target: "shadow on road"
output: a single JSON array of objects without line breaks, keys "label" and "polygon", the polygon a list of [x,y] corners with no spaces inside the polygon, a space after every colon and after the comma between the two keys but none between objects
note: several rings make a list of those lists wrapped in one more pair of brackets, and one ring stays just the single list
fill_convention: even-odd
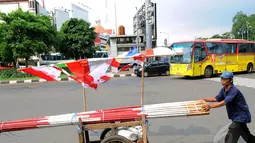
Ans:
[{"label": "shadow on road", "polygon": [[[165,136],[178,135],[182,136],[197,135],[207,135],[211,133],[207,128],[203,127],[196,126],[194,125],[190,125],[188,128],[184,129],[185,128],[181,129],[177,129],[173,126],[169,125],[170,126],[161,126],[158,131],[159,132],[154,132],[150,131],[149,127],[148,130],[148,135],[151,136]],[[100,135],[102,131],[99,131],[95,132],[91,131],[91,135],[94,136],[98,136]]]},{"label": "shadow on road", "polygon": [[204,127],[200,127],[192,125],[185,129],[184,128],[182,129],[177,129],[173,126],[169,125],[170,126],[162,126],[160,127],[158,132],[153,132],[149,131],[148,134],[151,136],[164,136],[179,135],[183,136],[194,135],[207,135],[211,133],[208,129]]}]

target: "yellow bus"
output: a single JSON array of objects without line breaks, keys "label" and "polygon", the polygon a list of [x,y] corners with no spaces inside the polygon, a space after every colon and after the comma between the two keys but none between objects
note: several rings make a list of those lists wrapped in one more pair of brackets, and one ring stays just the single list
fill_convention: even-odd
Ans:
[{"label": "yellow bus", "polygon": [[170,60],[170,74],[178,76],[188,76],[186,77],[196,76],[213,77],[211,76],[219,74],[227,70],[233,72],[240,72],[245,71],[249,73],[253,71],[253,69],[255,62],[255,42],[245,40],[237,39],[209,39],[207,40],[198,40],[177,42],[173,43],[170,47],[173,51],[181,52],[181,55],[172,56]]}]

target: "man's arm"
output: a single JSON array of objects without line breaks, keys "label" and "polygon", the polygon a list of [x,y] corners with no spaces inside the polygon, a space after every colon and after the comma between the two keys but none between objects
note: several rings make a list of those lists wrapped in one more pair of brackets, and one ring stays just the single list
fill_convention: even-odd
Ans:
[{"label": "man's arm", "polygon": [[216,98],[203,98],[201,99],[207,102],[217,102]]},{"label": "man's arm", "polygon": [[224,100],[218,103],[212,104],[209,106],[212,108],[218,108],[226,105],[225,101]]},{"label": "man's arm", "polygon": [[[237,90],[233,90],[235,91],[231,91],[225,99],[221,101],[218,100],[216,101],[219,101],[219,103],[208,105],[210,104],[207,104],[202,107],[204,111],[207,111],[211,109],[212,108],[218,108],[224,106],[234,100],[235,97],[237,96],[238,92]],[[216,97],[217,100],[218,97],[220,96]]]},{"label": "man's arm", "polygon": [[201,99],[207,102],[220,102],[224,100],[224,96],[223,93],[224,95],[223,90],[222,88],[221,90],[216,97],[208,98],[203,98]]},{"label": "man's arm", "polygon": [[206,102],[222,102],[220,101],[224,100],[224,96],[223,93],[224,95],[223,91],[223,87],[218,94],[217,96],[209,98],[202,98],[202,100],[204,100]]},{"label": "man's arm", "polygon": [[212,108],[218,108],[226,105],[226,102],[224,100],[220,102],[215,104],[210,104],[212,105],[207,104],[202,107],[203,109],[203,111],[208,111]]}]

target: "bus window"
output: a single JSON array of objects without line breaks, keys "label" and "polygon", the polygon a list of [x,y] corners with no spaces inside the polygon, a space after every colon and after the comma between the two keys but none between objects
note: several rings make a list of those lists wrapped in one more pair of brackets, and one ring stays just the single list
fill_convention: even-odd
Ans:
[{"label": "bus window", "polygon": [[204,60],[206,57],[206,52],[204,47],[203,44],[200,44],[196,43],[194,49],[194,58],[195,62],[199,62]]},{"label": "bus window", "polygon": [[252,43],[252,51],[255,52],[255,43]]},{"label": "bus window", "polygon": [[211,54],[224,54],[225,53],[223,44],[222,43],[210,42],[212,43],[208,42],[207,41],[206,45],[208,49],[208,53]]},{"label": "bus window", "polygon": [[183,53],[180,55],[176,55],[172,58],[170,62],[173,63],[183,63],[188,64],[186,63],[191,63],[192,55],[191,56],[192,48],[192,47],[194,43],[190,42],[187,43],[185,42],[181,43],[173,43],[170,47],[172,50],[178,53]]},{"label": "bus window", "polygon": [[239,53],[247,53],[252,52],[252,46],[251,48],[252,45],[248,43],[240,43],[239,46],[239,51],[238,49]]},{"label": "bus window", "polygon": [[204,47],[202,50],[202,59],[203,61],[206,57],[206,51]]},{"label": "bus window", "polygon": [[231,43],[227,43],[226,46],[226,53],[232,53],[230,54],[236,53],[236,44]]}]

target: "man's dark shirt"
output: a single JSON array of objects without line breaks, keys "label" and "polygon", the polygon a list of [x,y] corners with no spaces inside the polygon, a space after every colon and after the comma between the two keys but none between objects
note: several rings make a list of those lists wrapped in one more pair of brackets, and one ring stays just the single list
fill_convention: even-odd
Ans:
[{"label": "man's dark shirt", "polygon": [[232,86],[225,92],[225,88],[224,87],[220,90],[219,94],[215,97],[218,102],[220,102],[224,100],[226,104],[227,114],[228,112],[228,118],[232,120],[233,122],[250,123],[251,121],[251,115],[249,109],[249,108],[243,95],[238,88],[237,89],[234,85],[230,85]]}]

